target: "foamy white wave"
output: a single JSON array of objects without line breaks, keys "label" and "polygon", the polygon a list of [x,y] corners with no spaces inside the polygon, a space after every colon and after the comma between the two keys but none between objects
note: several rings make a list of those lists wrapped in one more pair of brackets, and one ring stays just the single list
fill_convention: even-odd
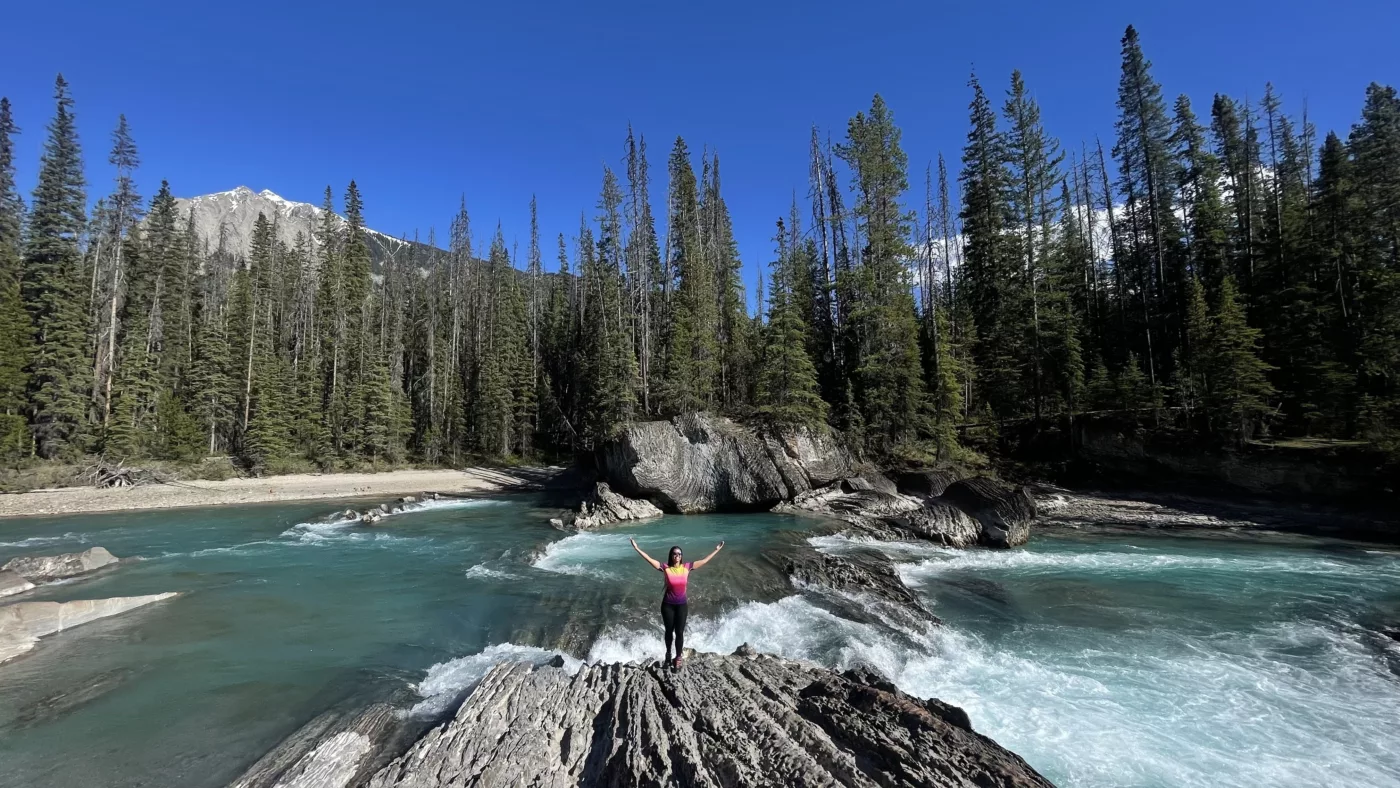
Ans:
[{"label": "foamy white wave", "polygon": [[544,571],[568,574],[585,574],[602,578],[614,578],[613,574],[596,566],[602,561],[617,558],[624,549],[629,549],[627,535],[616,533],[578,533],[550,543],[532,563],[533,567]]},{"label": "foamy white wave", "polygon": [[12,547],[23,548],[70,542],[86,543],[90,540],[87,534],[70,532],[56,536],[36,536],[12,542],[0,542],[0,548]]},{"label": "foamy white wave", "polygon": [[566,670],[575,674],[584,663],[572,657],[530,646],[503,643],[490,646],[481,652],[436,664],[429,668],[424,678],[412,688],[425,699],[411,708],[408,714],[428,716],[441,713],[461,694],[473,688],[493,666],[501,663],[519,661],[541,666],[558,656],[563,656]]},{"label": "foamy white wave", "polygon": [[842,533],[808,538],[807,542],[820,552],[835,555],[845,555],[855,552],[875,550],[897,559],[906,559],[945,554],[947,549],[928,542],[884,541],[862,536]]},{"label": "foamy white wave", "polygon": [[928,552],[937,557],[899,567],[901,575],[907,584],[916,585],[929,577],[953,571],[982,571],[1028,573],[1090,572],[1108,576],[1133,576],[1166,570],[1188,570],[1194,572],[1218,572],[1240,577],[1255,573],[1323,574],[1342,577],[1373,576],[1378,572],[1400,578],[1400,569],[1394,566],[1369,567],[1315,556],[1291,558],[1259,558],[1247,556],[1219,556],[1107,551],[1070,553],[1057,553],[1011,550],[956,549],[930,546]]},{"label": "foamy white wave", "polygon": [[[499,504],[501,501],[494,499],[445,499],[428,500],[406,505],[410,507],[401,511],[383,514],[382,519],[433,511],[452,509],[472,508]],[[342,532],[346,529],[361,523],[357,517],[318,522],[305,522],[296,524],[281,534],[287,537],[298,537],[307,534],[316,534],[322,537],[328,537]],[[313,538],[305,541],[320,541]]]},{"label": "foamy white wave", "polygon": [[[1085,648],[1024,655],[942,626],[919,633],[848,621],[795,596],[773,603],[749,603],[716,620],[691,618],[686,646],[725,654],[746,642],[761,650],[842,670],[862,663],[877,668],[907,692],[922,697],[936,697],[967,709],[975,727],[1066,786],[1158,785],[1207,786],[1395,785],[1400,779],[1400,757],[1386,744],[1393,736],[1395,690],[1387,670],[1367,653],[1360,640],[1335,627],[1301,623],[1265,627],[1241,637],[1226,634],[1187,643],[1187,657],[1156,657],[1160,644],[1120,642],[1087,644]],[[664,648],[658,628],[609,632],[589,652],[589,661],[642,662],[661,658]],[[1300,650],[1324,651],[1328,670],[1307,670],[1287,656]]]},{"label": "foamy white wave", "polygon": [[467,569],[463,574],[467,577],[483,579],[495,579],[510,580],[519,579],[518,575],[502,570],[489,567],[484,564],[477,564]]},{"label": "foamy white wave", "polygon": [[209,548],[188,552],[167,552],[160,555],[161,559],[174,558],[202,557],[225,554],[238,555],[247,555],[257,551],[258,546],[281,544],[277,542],[268,540],[259,540],[252,542],[216,548]]}]

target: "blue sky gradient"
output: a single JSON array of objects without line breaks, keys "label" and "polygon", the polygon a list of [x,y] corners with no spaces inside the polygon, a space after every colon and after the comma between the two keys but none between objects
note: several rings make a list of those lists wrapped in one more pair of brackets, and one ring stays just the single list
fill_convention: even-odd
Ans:
[{"label": "blue sky gradient", "polygon": [[838,138],[848,118],[882,92],[901,126],[911,166],[910,205],[922,205],[923,169],[941,150],[955,169],[967,128],[968,76],[973,66],[999,106],[1012,68],[1019,68],[1041,103],[1047,128],[1073,150],[1098,135],[1111,145],[1121,37],[1125,25],[1135,23],[1168,100],[1185,91],[1204,117],[1214,92],[1257,98],[1271,79],[1293,115],[1304,105],[1319,128],[1345,132],[1358,115],[1366,84],[1400,80],[1400,2],[1348,0],[1323,5],[1295,0],[1155,3],[994,3],[878,2],[542,3],[80,3],[54,0],[11,4],[5,9],[0,94],[11,98],[23,133],[17,140],[19,182],[28,197],[52,106],[52,78],[61,70],[72,84],[93,199],[112,188],[106,157],[118,113],[125,112],[142,155],[139,186],[148,197],[165,177],[180,197],[225,190],[241,184],[317,204],[327,183],[340,196],[351,177],[362,187],[369,226],[395,235],[436,227],[442,242],[460,196],[465,195],[479,246],[498,222],[524,255],[530,195],[538,194],[546,261],[552,266],[555,233],[576,234],[581,210],[593,218],[604,163],[620,170],[627,123],[648,139],[657,216],[664,217],[665,159],[678,133],[697,155],[706,146],[720,151],[725,196],[733,215],[749,288],[772,251],[773,222],[806,187],[808,134],[814,122]]}]

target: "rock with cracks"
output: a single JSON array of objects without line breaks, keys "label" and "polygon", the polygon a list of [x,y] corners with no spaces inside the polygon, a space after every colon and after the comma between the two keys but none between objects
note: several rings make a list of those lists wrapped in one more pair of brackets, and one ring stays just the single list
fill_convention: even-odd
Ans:
[{"label": "rock with cracks", "polygon": [[649,500],[666,512],[686,514],[718,511],[761,510],[851,474],[853,463],[848,453],[827,435],[802,428],[764,435],[724,418],[693,412],[668,421],[632,423],[624,427],[620,436],[601,447],[597,457],[600,475],[615,491],[632,498]]},{"label": "rock with cracks", "polygon": [[1051,785],[1020,758],[970,728],[966,715],[954,706],[908,697],[867,669],[840,673],[742,649],[733,656],[697,654],[679,671],[640,665],[589,665],[573,676],[562,669],[513,663],[493,667],[450,722],[427,733],[405,754],[380,770],[367,784],[373,788],[436,788],[440,786],[784,786],[996,786],[1014,788]]},{"label": "rock with cracks", "polygon": [[987,477],[974,477],[950,484],[939,499],[949,502],[979,522],[981,529],[979,543],[991,547],[1005,548],[1023,545],[1029,538],[1031,525],[1037,516],[1036,505],[1029,491],[1024,487],[1013,486]]},{"label": "rock with cracks", "polygon": [[784,572],[796,583],[829,589],[842,594],[868,598],[889,604],[893,611],[907,612],[924,621],[937,621],[913,592],[903,583],[889,558],[872,550],[850,555],[836,556],[811,550],[787,550],[781,558]]},{"label": "rock with cracks", "polygon": [[103,547],[94,547],[80,553],[72,553],[53,556],[28,556],[11,559],[0,570],[13,572],[35,583],[40,583],[79,576],[118,562],[118,559]]},{"label": "rock with cracks", "polygon": [[39,638],[99,619],[115,615],[174,597],[176,592],[151,595],[62,602],[44,601],[16,602],[0,607],[0,664],[32,649]]},{"label": "rock with cracks", "polygon": [[34,588],[34,584],[22,576],[11,571],[0,570],[0,598],[19,594]]},{"label": "rock with cracks", "polygon": [[649,501],[629,498],[614,492],[606,482],[598,482],[590,497],[581,503],[577,513],[567,513],[563,518],[550,521],[557,527],[589,530],[621,522],[650,519],[663,516],[663,512]]},{"label": "rock with cracks", "polygon": [[233,783],[229,788],[343,788],[360,784],[369,777],[375,758],[401,726],[400,712],[388,703],[377,703],[356,713],[327,712],[316,717],[258,761]]}]

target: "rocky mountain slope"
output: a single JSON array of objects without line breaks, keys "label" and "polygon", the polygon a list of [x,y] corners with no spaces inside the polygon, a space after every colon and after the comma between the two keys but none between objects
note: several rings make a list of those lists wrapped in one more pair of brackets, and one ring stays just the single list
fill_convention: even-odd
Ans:
[{"label": "rocky mountain slope", "polygon": [[[247,186],[239,186],[232,190],[177,200],[177,205],[183,217],[193,216],[194,229],[212,253],[222,246],[234,259],[248,255],[255,222],[260,213],[274,224],[277,238],[291,247],[299,233],[312,242],[323,209],[315,205],[287,200],[269,190],[255,192]],[[378,273],[386,261],[405,257],[410,247],[416,246],[418,251],[428,253],[437,252],[427,245],[400,239],[371,229],[367,231],[373,269]],[[337,215],[338,222],[343,225],[346,220]]]}]

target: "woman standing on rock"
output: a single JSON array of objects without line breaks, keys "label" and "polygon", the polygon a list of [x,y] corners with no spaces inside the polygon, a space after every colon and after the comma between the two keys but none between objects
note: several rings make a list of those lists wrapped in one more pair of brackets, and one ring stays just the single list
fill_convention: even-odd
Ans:
[{"label": "woman standing on rock", "polygon": [[[687,616],[687,599],[686,595],[689,572],[704,566],[725,546],[722,540],[708,556],[696,562],[684,562],[681,548],[673,545],[669,551],[667,564],[663,565],[640,549],[635,540],[631,539],[631,545],[638,554],[656,569],[664,573],[665,589],[661,607],[661,615],[665,631],[666,661],[674,668],[681,667],[684,648],[684,633]],[[675,658],[671,658],[673,636],[675,643]]]}]

